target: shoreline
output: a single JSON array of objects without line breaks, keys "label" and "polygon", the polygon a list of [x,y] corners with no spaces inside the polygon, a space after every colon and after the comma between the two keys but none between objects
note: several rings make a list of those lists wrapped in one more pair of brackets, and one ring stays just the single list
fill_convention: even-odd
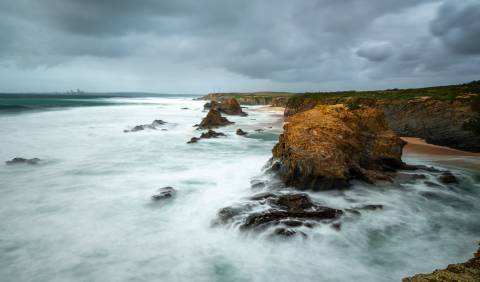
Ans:
[{"label": "shoreline", "polygon": [[403,152],[409,154],[420,154],[424,155],[445,156],[457,156],[476,157],[480,157],[480,153],[469,152],[451,148],[449,147],[441,146],[427,143],[426,141],[420,138],[412,137],[399,137],[403,140],[408,143],[404,146]]}]

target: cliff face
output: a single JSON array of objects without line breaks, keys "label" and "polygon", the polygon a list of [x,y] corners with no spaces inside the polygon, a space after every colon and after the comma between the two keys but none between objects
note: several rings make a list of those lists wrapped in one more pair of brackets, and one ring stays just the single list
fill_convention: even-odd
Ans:
[{"label": "cliff face", "polygon": [[401,156],[404,142],[395,135],[385,122],[383,114],[380,110],[368,107],[351,110],[342,105],[319,105],[312,109],[289,117],[284,127],[284,131],[273,150],[273,158],[277,161],[279,174],[286,185],[293,186],[302,189],[322,190],[346,187],[351,179],[360,179],[370,182],[390,179],[389,173],[402,166]]},{"label": "cliff face", "polygon": [[480,136],[472,131],[465,129],[465,124],[469,121],[475,120],[479,118],[479,114],[472,105],[475,94],[472,94],[459,97],[453,100],[439,100],[429,97],[420,97],[415,99],[379,100],[364,98],[350,98],[314,100],[315,99],[304,99],[300,101],[288,101],[284,115],[289,116],[312,108],[319,104],[332,104],[343,103],[350,107],[367,106],[373,107],[383,111],[385,115],[386,123],[400,136],[407,136],[423,138],[428,142],[433,144],[446,146],[463,150],[476,152],[480,152]]},{"label": "cliff face", "polygon": [[285,92],[256,92],[254,93],[211,93],[199,98],[200,100],[204,100],[220,102],[229,99],[234,98],[242,105],[269,105],[277,107],[285,107],[287,103],[290,94]]}]

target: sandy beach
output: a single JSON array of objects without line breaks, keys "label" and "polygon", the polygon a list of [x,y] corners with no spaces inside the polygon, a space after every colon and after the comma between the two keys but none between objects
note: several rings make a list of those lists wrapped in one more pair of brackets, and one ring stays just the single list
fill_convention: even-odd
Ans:
[{"label": "sandy beach", "polygon": [[461,156],[480,157],[480,153],[475,153],[458,150],[447,147],[430,144],[424,140],[419,138],[409,137],[402,137],[400,138],[408,143],[404,148],[404,153],[421,154],[431,155],[450,156]]}]

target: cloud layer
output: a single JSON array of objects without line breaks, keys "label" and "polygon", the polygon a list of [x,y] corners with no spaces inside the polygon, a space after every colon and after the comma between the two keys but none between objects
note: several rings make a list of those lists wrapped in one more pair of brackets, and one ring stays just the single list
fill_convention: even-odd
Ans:
[{"label": "cloud layer", "polygon": [[147,0],[132,1],[128,0],[19,0],[0,2],[0,91],[52,91],[79,88],[92,91],[143,91],[181,93],[202,93],[212,91],[229,91],[276,90],[301,91],[406,87],[463,82],[480,78],[480,3],[475,0],[379,0],[363,1],[305,0],[301,1],[273,0],[258,1],[190,0],[163,1]]}]

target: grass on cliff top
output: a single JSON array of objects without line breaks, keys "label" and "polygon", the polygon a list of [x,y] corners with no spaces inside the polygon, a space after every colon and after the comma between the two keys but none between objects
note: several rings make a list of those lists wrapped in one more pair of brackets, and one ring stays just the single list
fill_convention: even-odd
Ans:
[{"label": "grass on cliff top", "polygon": [[414,98],[427,96],[440,100],[453,100],[462,95],[470,93],[475,93],[480,94],[480,80],[464,84],[445,86],[432,87],[409,89],[393,89],[369,91],[356,91],[324,92],[304,93],[300,93],[290,98],[289,103],[293,104],[300,103],[305,99],[322,100],[332,98],[342,99],[351,97],[362,98],[368,98],[382,100],[414,99]]}]

